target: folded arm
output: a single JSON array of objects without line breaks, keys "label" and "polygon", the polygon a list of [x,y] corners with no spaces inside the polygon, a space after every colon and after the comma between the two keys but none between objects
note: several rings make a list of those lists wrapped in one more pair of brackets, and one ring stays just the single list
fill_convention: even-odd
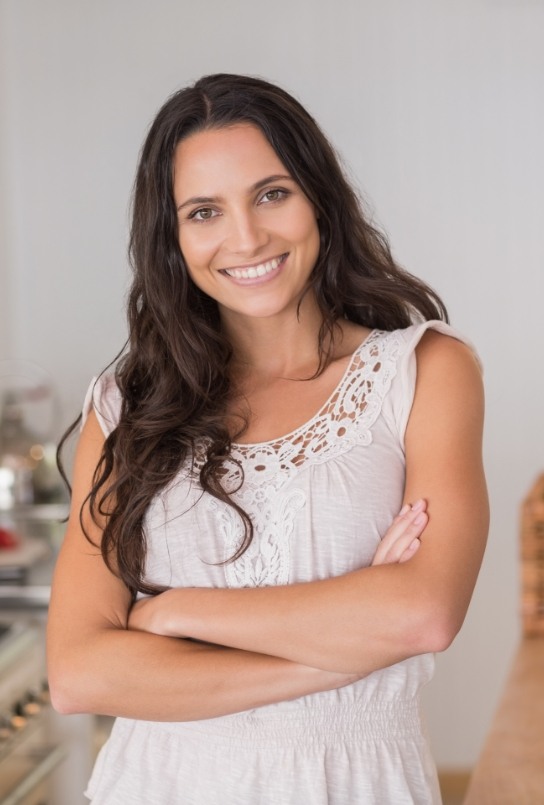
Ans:
[{"label": "folded arm", "polygon": [[[153,720],[180,721],[215,717],[342,686],[354,681],[358,676],[319,670],[273,656],[161,636],[126,629],[131,599],[128,589],[106,566],[98,548],[88,543],[80,527],[79,512],[88,490],[103,445],[103,437],[95,417],[92,413],[80,438],[74,474],[72,510],[54,576],[48,622],[48,674],[53,705],[63,713],[89,712]],[[93,541],[99,544],[101,531],[84,508],[86,528]]]},{"label": "folded arm", "polygon": [[[48,659],[50,688],[54,706],[63,713],[90,712],[152,720],[192,720],[224,715],[346,685],[359,679],[361,675],[325,671],[273,656],[154,634],[152,629],[127,629],[131,597],[126,587],[106,566],[98,549],[87,541],[81,531],[79,513],[103,444],[103,437],[93,413],[83,431],[76,459],[72,509],[66,536],[57,562],[48,621]],[[417,550],[426,521],[425,513],[418,525],[411,525],[405,511],[392,525],[375,558],[376,562],[408,561]],[[84,509],[86,531],[98,545],[102,534]]]},{"label": "folded arm", "polygon": [[412,501],[424,496],[428,502],[429,520],[421,546],[411,561],[374,566],[322,581],[255,589],[173,589],[137,607],[130,625],[169,635],[192,637],[243,650],[267,654],[331,671],[366,674],[417,654],[446,649],[463,623],[482,559],[488,529],[488,504],[481,457],[483,398],[480,372],[472,353],[459,341],[428,331],[417,349],[418,371],[416,393],[406,435],[406,477],[405,500]]}]

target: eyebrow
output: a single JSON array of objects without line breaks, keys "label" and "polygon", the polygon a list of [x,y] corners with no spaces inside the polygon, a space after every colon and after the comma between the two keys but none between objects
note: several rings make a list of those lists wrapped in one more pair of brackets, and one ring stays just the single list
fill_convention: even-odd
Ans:
[{"label": "eyebrow", "polygon": [[[268,184],[283,180],[294,181],[290,175],[286,174],[275,174],[264,178],[253,184],[248,190],[248,194],[250,194],[257,191]],[[214,197],[200,196],[196,196],[188,199],[177,206],[177,211],[189,206],[208,203],[216,203],[224,200],[218,196]]]}]

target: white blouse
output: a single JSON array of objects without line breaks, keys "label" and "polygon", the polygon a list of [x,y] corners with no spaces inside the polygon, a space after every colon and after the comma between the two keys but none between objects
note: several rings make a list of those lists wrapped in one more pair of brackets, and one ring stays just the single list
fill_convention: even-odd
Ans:
[{"label": "white blouse", "polygon": [[[391,332],[374,330],[355,352],[343,377],[323,408],[310,421],[280,439],[256,444],[233,445],[232,454],[243,466],[244,482],[234,497],[251,517],[255,534],[249,549],[235,562],[220,564],[234,554],[243,536],[243,526],[235,510],[201,491],[197,475],[187,467],[154,501],[146,517],[146,580],[165,586],[238,587],[283,584],[329,578],[369,565],[379,542],[401,507],[405,480],[404,435],[413,400],[417,370],[415,348],[428,327],[465,341],[445,323],[432,321]],[[101,751],[86,793],[94,805],[317,805],[430,804],[441,803],[435,768],[423,730],[418,691],[432,676],[434,658],[422,654],[379,671],[347,687],[226,716],[195,722],[149,722],[117,718],[110,738]],[[85,417],[92,405],[106,436],[117,426],[121,395],[111,374],[91,384],[84,406]],[[239,471],[232,462],[225,481],[234,489],[239,485]]]}]

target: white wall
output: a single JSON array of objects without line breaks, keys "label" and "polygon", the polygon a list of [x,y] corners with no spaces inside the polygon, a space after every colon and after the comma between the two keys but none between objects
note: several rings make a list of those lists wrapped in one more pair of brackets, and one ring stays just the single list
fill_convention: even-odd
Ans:
[{"label": "white wall", "polygon": [[[12,347],[11,298],[11,277],[10,240],[11,222],[9,218],[11,207],[8,190],[8,167],[10,163],[7,136],[8,132],[6,111],[9,107],[8,102],[8,50],[5,36],[6,32],[0,16],[0,223],[0,346],[0,360],[5,359],[10,355]],[[0,363],[0,374],[2,368]]]},{"label": "white wall", "polygon": [[[0,42],[4,70],[0,87],[1,116],[0,151],[0,259],[10,281],[0,297],[0,358],[9,354],[35,361],[49,371],[62,393],[66,420],[76,411],[90,376],[112,358],[124,338],[123,296],[128,282],[125,257],[128,198],[137,155],[148,121],[169,93],[204,73],[219,71],[248,72],[277,81],[300,97],[332,137],[390,235],[398,259],[441,291],[449,305],[454,323],[476,342],[486,367],[488,403],[486,455],[493,513],[490,545],[475,598],[461,637],[438,662],[438,674],[428,696],[430,726],[436,757],[444,767],[468,767],[477,755],[518,638],[518,505],[537,472],[544,468],[543,390],[544,212],[544,96],[542,92],[544,6],[535,0],[353,0],[330,4],[313,0],[277,0],[272,4],[241,0],[188,3],[169,0],[0,0]],[[6,318],[6,298],[15,317]]]}]

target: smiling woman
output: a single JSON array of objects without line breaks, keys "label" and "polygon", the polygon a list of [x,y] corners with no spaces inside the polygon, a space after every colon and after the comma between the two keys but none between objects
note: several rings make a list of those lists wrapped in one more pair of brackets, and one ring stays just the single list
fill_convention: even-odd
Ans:
[{"label": "smiling woman", "polygon": [[[174,163],[174,191],[179,219],[179,243],[190,276],[198,287],[217,302],[223,324],[245,315],[264,318],[281,315],[289,318],[301,303],[319,253],[320,242],[315,209],[298,184],[286,173],[286,169],[260,129],[250,123],[197,132],[177,145]],[[313,297],[306,295],[307,305]]]},{"label": "smiling woman", "polygon": [[71,514],[54,579],[48,631],[49,675],[53,703],[62,713],[91,712],[118,716],[111,736],[100,755],[86,794],[94,805],[187,803],[193,805],[366,805],[440,802],[437,780],[419,709],[419,691],[433,673],[433,652],[447,648],[463,622],[483,555],[488,515],[481,456],[483,399],[479,364],[471,348],[446,322],[445,309],[433,290],[397,266],[383,237],[367,222],[328,142],[310,115],[286,92],[260,79],[215,74],[173,95],[158,113],[143,147],[134,192],[131,255],[134,277],[128,308],[130,341],[114,369],[90,385],[74,472]]}]

